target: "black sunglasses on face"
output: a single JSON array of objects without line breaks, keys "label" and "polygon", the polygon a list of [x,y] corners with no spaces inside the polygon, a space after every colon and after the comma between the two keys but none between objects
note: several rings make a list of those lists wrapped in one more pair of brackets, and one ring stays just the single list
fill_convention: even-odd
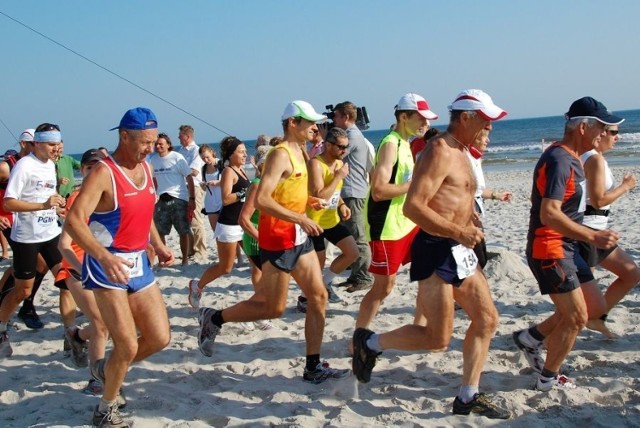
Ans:
[{"label": "black sunglasses on face", "polygon": [[349,148],[349,144],[345,145],[341,145],[337,143],[329,141],[329,143],[337,147],[338,149],[343,150],[347,150]]}]

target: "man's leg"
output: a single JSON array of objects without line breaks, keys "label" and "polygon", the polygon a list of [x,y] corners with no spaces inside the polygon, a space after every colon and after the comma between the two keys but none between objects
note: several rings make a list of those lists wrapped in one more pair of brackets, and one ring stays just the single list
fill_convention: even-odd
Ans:
[{"label": "man's leg", "polygon": [[26,279],[17,279],[16,277],[14,287],[6,296],[3,300],[0,306],[0,323],[7,323],[11,318],[15,310],[22,301],[23,301],[31,294],[34,281],[34,278]]},{"label": "man's leg", "polygon": [[203,190],[200,186],[194,186],[195,204],[194,216],[191,225],[193,236],[193,245],[192,245],[195,258],[203,260],[207,258],[206,232],[202,212],[204,195]]},{"label": "man's leg", "polygon": [[434,350],[441,351],[448,347],[453,330],[454,303],[453,296],[453,287],[435,274],[431,276],[424,280],[419,281],[420,288],[423,292],[417,296],[416,305],[424,307],[427,320],[426,326],[414,325],[406,325],[395,330],[379,335],[380,349],[417,350]]},{"label": "man's leg", "polygon": [[547,337],[547,354],[543,368],[553,372],[558,373],[562,363],[573,347],[577,336],[580,331],[586,324],[588,316],[587,313],[587,307],[581,289],[577,288],[569,292],[558,294],[549,294],[556,307],[556,323],[555,327]]},{"label": "man's leg", "polygon": [[193,236],[189,233],[185,233],[185,234],[180,235],[179,239],[180,241],[180,247],[182,259],[182,265],[188,265],[188,257],[190,248],[191,236]]},{"label": "man's leg", "polygon": [[322,279],[318,258],[313,250],[299,257],[295,267],[291,274],[304,293],[307,299],[307,309],[305,323],[306,355],[311,355],[320,354],[322,340],[325,324],[325,314],[328,295]]},{"label": "man's leg", "polygon": [[471,321],[464,339],[463,348],[463,386],[469,385],[478,386],[480,379],[488,354],[489,346],[498,324],[499,317],[491,296],[486,279],[479,269],[474,275],[465,279],[461,286],[453,289],[453,297],[467,313]]},{"label": "man's leg", "polygon": [[94,290],[94,295],[102,318],[112,339],[113,348],[104,368],[103,400],[110,403],[115,401],[130,365],[138,353],[138,342],[136,326],[129,304],[127,292],[123,290],[104,290]]},{"label": "man's leg", "polygon": [[382,302],[392,291],[395,283],[396,274],[390,275],[373,274],[374,280],[372,287],[363,298],[360,305],[356,324],[356,328],[368,328],[377,313]]},{"label": "man's leg", "polygon": [[137,352],[132,362],[140,361],[157,352],[165,348],[170,343],[170,328],[166,306],[161,293],[160,289],[157,284],[140,292],[129,295],[129,304],[137,328],[139,332]]},{"label": "man's leg", "polygon": [[348,282],[357,283],[371,284],[373,280],[372,275],[367,271],[371,262],[371,250],[366,239],[364,214],[364,199],[349,198],[345,198],[344,201],[351,211],[351,218],[344,223],[355,240],[358,248],[359,256],[351,266],[351,273]]}]

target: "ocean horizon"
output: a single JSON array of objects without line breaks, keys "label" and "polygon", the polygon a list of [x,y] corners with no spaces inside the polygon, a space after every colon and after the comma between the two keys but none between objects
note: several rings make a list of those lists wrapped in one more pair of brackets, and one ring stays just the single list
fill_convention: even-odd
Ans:
[{"label": "ocean horizon", "polygon": [[[565,120],[563,116],[549,116],[543,117],[500,120],[493,123],[493,129],[490,135],[490,142],[483,159],[483,164],[486,171],[499,171],[532,169],[546,146],[562,137],[563,133]],[[614,149],[607,153],[607,159],[612,166],[637,165],[640,161],[640,109],[614,112],[626,120],[620,125],[620,139]],[[388,129],[369,130],[362,131],[366,138],[376,147],[389,131]],[[249,156],[254,154],[256,140],[244,140]],[[207,144],[213,147],[219,155],[220,151],[219,142],[208,142],[196,141],[200,144]],[[68,155],[80,160],[83,153]],[[445,130],[447,125],[435,125],[437,129]]]}]

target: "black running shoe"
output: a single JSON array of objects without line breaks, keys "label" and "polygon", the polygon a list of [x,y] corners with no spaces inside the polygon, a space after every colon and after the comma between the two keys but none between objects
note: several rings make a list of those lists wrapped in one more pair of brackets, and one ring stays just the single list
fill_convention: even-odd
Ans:
[{"label": "black running shoe", "polygon": [[350,370],[346,369],[337,369],[331,368],[327,362],[320,362],[313,371],[310,371],[305,368],[303,376],[303,380],[314,384],[318,384],[323,382],[329,379],[341,379],[346,377],[350,375]]},{"label": "black running shoe", "polygon": [[33,329],[41,329],[44,327],[44,323],[40,319],[37,313],[33,310],[28,312],[19,312],[17,316],[23,321],[28,328]]},{"label": "black running shoe", "polygon": [[373,331],[363,328],[357,328],[354,333],[353,340],[353,347],[354,349],[352,363],[352,371],[360,382],[367,383],[370,381],[372,371],[376,363],[377,357],[380,353],[369,349],[366,343],[369,337],[375,333]]},{"label": "black running shoe", "polygon": [[495,404],[483,393],[475,393],[473,400],[468,403],[463,403],[457,396],[453,403],[453,413],[459,415],[468,415],[472,413],[487,417],[493,419],[509,419],[511,415],[510,415],[509,411],[500,408]]}]

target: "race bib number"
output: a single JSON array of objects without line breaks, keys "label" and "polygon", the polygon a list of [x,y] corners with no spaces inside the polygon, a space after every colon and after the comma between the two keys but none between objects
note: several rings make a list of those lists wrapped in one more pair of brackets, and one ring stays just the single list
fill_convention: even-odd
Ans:
[{"label": "race bib number", "polygon": [[32,226],[35,236],[45,234],[48,229],[56,224],[57,220],[57,215],[54,208],[47,210],[41,210],[33,212],[32,217]]},{"label": "race bib number", "polygon": [[300,225],[296,224],[295,225],[295,229],[296,235],[294,243],[295,246],[301,245],[305,242],[306,242],[308,236],[306,232],[302,229]]},{"label": "race bib number", "polygon": [[476,270],[478,259],[473,250],[464,246],[459,244],[451,248],[452,254],[456,262],[457,272],[458,277],[462,279],[466,278],[472,275]]},{"label": "race bib number", "polygon": [[132,268],[122,263],[122,265],[128,273],[129,279],[143,276],[143,264],[142,251],[139,252],[129,253],[114,253],[114,255],[122,258],[133,264]]},{"label": "race bib number", "polygon": [[328,201],[327,208],[330,209],[337,209],[340,198],[340,191],[336,191],[331,197]]}]

